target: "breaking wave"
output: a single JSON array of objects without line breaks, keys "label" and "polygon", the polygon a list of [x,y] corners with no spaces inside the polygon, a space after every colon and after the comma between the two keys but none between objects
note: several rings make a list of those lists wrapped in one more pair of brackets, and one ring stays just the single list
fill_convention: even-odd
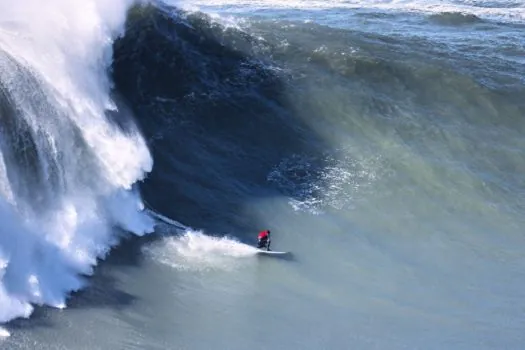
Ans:
[{"label": "breaking wave", "polygon": [[67,294],[82,287],[85,283],[81,275],[91,275],[93,266],[118,242],[119,232],[126,231],[141,235],[152,230],[154,221],[144,213],[141,198],[134,184],[152,169],[152,157],[128,110],[111,95],[111,83],[107,73],[111,63],[113,39],[121,32],[130,1],[93,1],[74,2],[55,0],[43,4],[34,0],[10,2],[1,9],[0,22],[0,221],[0,322],[31,315],[33,304],[65,307]]}]

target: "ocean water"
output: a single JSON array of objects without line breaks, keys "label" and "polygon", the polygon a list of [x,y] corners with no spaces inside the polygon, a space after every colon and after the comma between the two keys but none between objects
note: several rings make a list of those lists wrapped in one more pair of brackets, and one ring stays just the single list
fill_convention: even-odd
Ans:
[{"label": "ocean water", "polygon": [[[0,349],[524,349],[525,333],[525,179],[525,4],[522,0],[370,1],[249,1],[231,0],[147,2],[88,0],[82,2],[21,0],[0,5]],[[253,246],[258,230],[272,229],[272,248],[291,253],[283,257],[259,256]]]}]

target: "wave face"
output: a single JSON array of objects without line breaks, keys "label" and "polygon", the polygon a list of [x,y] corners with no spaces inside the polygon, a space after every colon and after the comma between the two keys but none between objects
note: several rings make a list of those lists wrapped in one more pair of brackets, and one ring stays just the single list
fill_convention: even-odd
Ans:
[{"label": "wave face", "polygon": [[[217,230],[223,223],[212,221],[221,218],[244,229],[251,229],[249,220],[240,213],[245,202],[278,195],[289,197],[293,207],[317,213],[327,208],[346,210],[375,193],[392,193],[393,188],[415,187],[439,197],[457,210],[456,193],[471,193],[464,208],[482,201],[481,211],[489,210],[494,203],[512,203],[509,222],[520,220],[517,214],[523,203],[507,189],[521,187],[517,170],[525,166],[518,155],[523,144],[518,131],[523,130],[522,71],[515,57],[523,52],[516,44],[515,25],[487,24],[487,32],[501,36],[507,30],[509,41],[508,50],[488,61],[485,54],[491,50],[489,41],[480,44],[473,37],[471,47],[462,39],[457,50],[454,42],[442,46],[443,34],[432,37],[394,38],[379,34],[331,27],[309,22],[269,21],[264,18],[237,21],[159,5],[135,7],[130,13],[125,37],[116,42],[113,72],[117,88],[132,104],[151,143],[157,166],[142,188],[150,203],[169,216],[196,226]],[[453,176],[459,187],[447,189],[446,179]],[[419,180],[429,176],[437,182]]]},{"label": "wave face", "polygon": [[[206,232],[225,232],[248,244],[258,229],[271,226],[276,247],[292,250],[298,257],[297,274],[312,282],[306,289],[330,296],[302,300],[302,290],[290,294],[297,303],[292,320],[316,319],[305,311],[333,300],[338,310],[326,315],[313,334],[329,333],[333,349],[351,343],[364,348],[438,347],[464,340],[472,348],[497,342],[512,345],[522,342],[522,331],[505,326],[521,322],[514,301],[522,299],[523,244],[524,158],[523,48],[519,45],[522,25],[496,22],[476,14],[479,19],[451,16],[468,35],[463,35],[428,16],[399,15],[402,19],[378,13],[361,21],[349,21],[348,12],[332,13],[340,21],[334,25],[296,19],[297,12],[263,11],[252,17],[210,16],[163,5],[133,7],[128,17],[125,36],[116,41],[112,69],[116,88],[129,101],[151,146],[156,166],[141,187],[146,201],[165,215]],[[182,238],[169,239],[147,251],[150,257],[182,271],[234,269],[238,263],[232,256],[224,256],[224,246],[236,250],[224,241],[188,231]],[[295,330],[311,326],[300,321],[294,325],[280,324],[291,347],[322,348],[328,340],[306,335],[297,340]],[[235,334],[217,334],[199,329],[199,334],[214,341],[222,336],[229,341]],[[285,283],[293,272],[286,271],[276,283]],[[457,324],[480,327],[458,330]],[[405,29],[418,25],[418,35]],[[272,309],[289,307],[276,301]],[[261,324],[260,314],[249,320]],[[371,340],[351,338],[352,333]],[[297,288],[290,278],[289,290]],[[198,285],[211,285],[207,279]],[[390,320],[405,320],[404,325]]]},{"label": "wave face", "polygon": [[42,5],[39,1],[12,1],[1,9],[0,16],[0,215],[2,224],[0,228],[0,322],[31,314],[33,304],[64,307],[67,294],[85,284],[79,275],[89,275],[98,258],[103,258],[118,240],[117,229],[143,234],[152,230],[152,220],[141,212],[141,198],[132,185],[152,169],[152,160],[147,147],[129,112],[111,97],[111,83],[106,72],[111,62],[113,40],[121,31],[129,1],[92,1],[74,2],[55,0]]},{"label": "wave face", "polygon": [[131,104],[139,119],[143,130],[149,139],[156,166],[142,187],[145,197],[152,206],[168,216],[197,227],[210,229],[216,232],[222,228],[213,218],[223,217],[225,206],[238,215],[233,221],[244,220],[240,206],[254,196],[268,197],[267,174],[290,152],[313,152],[324,143],[293,110],[287,95],[287,72],[271,63],[267,55],[268,46],[249,34],[233,27],[225,27],[201,13],[190,14],[175,8],[149,5],[132,8],[128,18],[126,35],[115,43],[115,56],[112,69],[116,87]]}]

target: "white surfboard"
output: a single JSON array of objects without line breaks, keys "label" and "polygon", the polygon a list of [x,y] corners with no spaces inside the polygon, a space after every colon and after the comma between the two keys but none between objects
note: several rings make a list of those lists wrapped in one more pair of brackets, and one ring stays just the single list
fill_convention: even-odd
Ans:
[{"label": "white surfboard", "polygon": [[269,251],[261,249],[257,249],[257,254],[270,255],[284,255],[289,253],[290,252],[276,251],[271,250]]}]

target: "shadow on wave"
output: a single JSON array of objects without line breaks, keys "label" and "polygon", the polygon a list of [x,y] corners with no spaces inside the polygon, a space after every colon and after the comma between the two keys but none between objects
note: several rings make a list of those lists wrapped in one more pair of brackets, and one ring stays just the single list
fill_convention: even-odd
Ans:
[{"label": "shadow on wave", "polygon": [[273,167],[285,157],[295,153],[317,154],[327,147],[305,121],[298,109],[290,103],[288,87],[290,77],[285,71],[272,65],[271,48],[265,42],[238,29],[221,25],[202,13],[189,14],[172,7],[146,5],[134,7],[129,13],[125,36],[115,43],[113,74],[117,89],[130,103],[149,142],[155,164],[153,171],[141,187],[145,199],[155,210],[192,226],[215,232],[250,231],[264,224],[243,212],[243,205],[252,199],[278,195],[268,184],[267,177]]}]

